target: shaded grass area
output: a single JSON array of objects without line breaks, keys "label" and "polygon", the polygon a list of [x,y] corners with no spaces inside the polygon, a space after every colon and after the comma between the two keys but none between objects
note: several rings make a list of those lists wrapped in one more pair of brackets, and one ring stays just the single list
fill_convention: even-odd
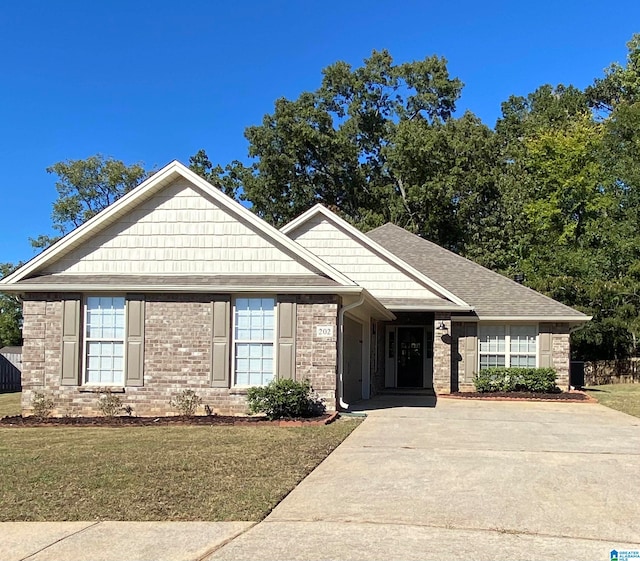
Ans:
[{"label": "shaded grass area", "polygon": [[638,417],[640,417],[640,384],[609,384],[611,385],[591,386],[584,389],[601,404],[616,410]]},{"label": "shaded grass area", "polygon": [[209,521],[260,520],[342,441],[360,423],[356,420],[340,420],[330,425],[294,428],[262,427],[213,427],[75,428],[44,428],[0,429],[0,521],[127,520],[204,520]]},{"label": "shaded grass area", "polygon": [[20,404],[21,396],[21,392],[12,393],[0,394],[0,418],[7,416],[21,415],[21,408]]}]

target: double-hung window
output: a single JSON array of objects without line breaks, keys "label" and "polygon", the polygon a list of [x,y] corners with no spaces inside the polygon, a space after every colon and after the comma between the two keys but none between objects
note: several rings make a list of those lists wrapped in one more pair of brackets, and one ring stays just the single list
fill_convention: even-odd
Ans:
[{"label": "double-hung window", "polygon": [[85,303],[84,328],[84,374],[86,383],[104,385],[122,385],[124,381],[125,314],[125,298],[120,296],[88,296]]},{"label": "double-hung window", "polygon": [[537,325],[485,325],[480,327],[479,334],[479,366],[481,370],[492,367],[536,367],[537,361]]},{"label": "double-hung window", "polygon": [[234,362],[235,384],[241,386],[256,386],[268,384],[274,377],[274,352],[275,298],[236,298],[234,308],[234,324],[233,328],[234,340]]}]

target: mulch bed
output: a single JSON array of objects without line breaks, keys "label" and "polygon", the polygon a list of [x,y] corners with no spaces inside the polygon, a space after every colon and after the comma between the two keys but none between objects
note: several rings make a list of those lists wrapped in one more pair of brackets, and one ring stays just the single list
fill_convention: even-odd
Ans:
[{"label": "mulch bed", "polygon": [[187,417],[183,416],[153,417],[137,417],[119,416],[110,418],[104,417],[59,417],[39,420],[34,417],[11,416],[0,418],[0,426],[9,427],[108,427],[112,428],[146,426],[250,426],[254,427],[269,426],[292,427],[323,425],[331,424],[338,416],[337,412],[311,418],[275,420],[271,421],[263,417],[240,417],[216,415]]},{"label": "mulch bed", "polygon": [[568,391],[570,392],[552,393],[520,392],[488,392],[484,393],[478,392],[455,392],[448,395],[439,395],[439,397],[458,399],[470,399],[490,401],[524,401],[567,402],[587,402],[596,403],[595,399],[585,393],[577,391]]}]

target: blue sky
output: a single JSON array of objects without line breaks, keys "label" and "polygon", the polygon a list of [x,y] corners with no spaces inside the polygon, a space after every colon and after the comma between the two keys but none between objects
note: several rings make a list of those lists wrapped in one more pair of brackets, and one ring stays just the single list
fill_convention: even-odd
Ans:
[{"label": "blue sky", "polygon": [[626,43],[640,28],[640,1],[626,0],[606,4],[587,1],[508,2],[490,1],[349,1],[214,1],[56,0],[3,0],[0,12],[0,50],[3,60],[0,93],[0,164],[0,263],[26,260],[35,255],[27,239],[51,231],[51,206],[56,197],[55,178],[44,169],[60,160],[81,159],[99,153],[131,163],[142,162],[148,169],[161,167],[175,158],[187,164],[189,156],[204,147],[214,164],[247,159],[247,144],[242,133],[247,126],[259,123],[278,97],[294,98],[319,86],[322,68],[340,59],[357,66],[375,49],[388,49],[397,63],[437,54],[448,59],[450,73],[466,83],[457,110],[471,110],[492,127],[500,113],[500,104],[512,94],[525,95],[544,83],[587,86],[613,61],[625,62]]}]

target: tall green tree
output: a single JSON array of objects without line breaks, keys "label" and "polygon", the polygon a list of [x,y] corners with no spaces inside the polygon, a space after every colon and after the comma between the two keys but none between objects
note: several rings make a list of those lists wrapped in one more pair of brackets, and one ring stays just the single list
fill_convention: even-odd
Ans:
[{"label": "tall green tree", "polygon": [[462,86],[459,80],[449,76],[445,60],[435,56],[409,63],[395,64],[387,51],[374,51],[361,67],[353,68],[342,61],[325,68],[318,90],[303,93],[296,100],[278,99],[273,113],[265,116],[261,125],[248,128],[245,134],[249,142],[249,154],[255,161],[250,167],[234,162],[223,173],[204,160],[202,151],[192,157],[192,168],[215,184],[214,176],[240,198],[251,202],[256,213],[278,227],[320,201],[364,230],[392,220],[417,233],[458,251],[482,245],[484,228],[501,229],[495,224],[497,192],[495,182],[496,148],[492,132],[469,112],[459,119],[452,117]]},{"label": "tall green tree", "polygon": [[585,93],[592,107],[600,111],[607,116],[622,104],[632,104],[640,101],[640,34],[635,34],[627,44],[628,51],[626,65],[624,66],[616,62],[612,63],[605,71],[604,77],[595,79],[593,84],[587,88]]},{"label": "tall green tree", "polygon": [[57,163],[46,169],[48,173],[57,175],[58,179],[55,184],[59,196],[53,205],[52,217],[53,227],[59,234],[58,236],[41,235],[37,238],[30,241],[35,248],[45,248],[70,231],[88,220],[139,184],[148,174],[140,164],[126,165],[121,161],[98,154],[83,160],[69,160]]},{"label": "tall green tree", "polygon": [[237,198],[242,186],[242,178],[237,174],[242,172],[244,168],[237,160],[223,168],[219,165],[214,166],[210,160],[205,150],[201,149],[194,155],[189,158],[189,168],[200,176],[232,198]]},{"label": "tall green tree", "polygon": [[[5,346],[20,345],[22,342],[21,330],[22,326],[22,307],[20,302],[15,296],[3,293],[0,293],[0,348]],[[0,263],[0,279],[10,274],[19,267],[9,263]]]}]

